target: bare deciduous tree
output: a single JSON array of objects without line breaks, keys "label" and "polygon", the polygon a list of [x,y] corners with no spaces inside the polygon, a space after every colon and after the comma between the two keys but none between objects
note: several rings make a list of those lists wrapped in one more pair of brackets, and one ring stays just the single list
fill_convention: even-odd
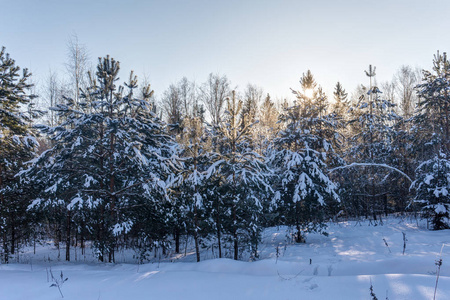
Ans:
[{"label": "bare deciduous tree", "polygon": [[164,93],[161,99],[161,104],[163,112],[164,113],[168,123],[173,125],[182,126],[182,121],[187,117],[193,117],[195,113],[196,107],[195,88],[195,84],[190,82],[185,76],[176,84],[172,84]]},{"label": "bare deciduous tree", "polygon": [[243,126],[249,125],[255,122],[257,117],[258,107],[263,97],[263,92],[262,88],[252,84],[248,84],[244,92],[244,98],[243,107],[241,113],[241,118],[243,121]]},{"label": "bare deciduous tree", "polygon": [[396,95],[397,86],[396,81],[395,79],[394,79],[390,81],[386,81],[382,83],[381,84],[381,89],[383,92],[383,98],[384,98],[391,101],[395,103],[397,98]]},{"label": "bare deciduous tree", "polygon": [[172,84],[164,93],[161,99],[162,108],[169,124],[176,124],[180,125],[182,120],[182,112],[183,104],[182,99],[180,96],[180,90],[176,85]]},{"label": "bare deciduous tree", "polygon": [[210,115],[212,124],[217,125],[220,123],[223,112],[226,99],[230,94],[230,83],[228,79],[225,75],[221,76],[217,74],[210,73],[207,80],[200,88],[200,96],[205,105],[206,109]]},{"label": "bare deciduous tree", "polygon": [[[57,105],[61,103],[63,95],[67,94],[67,90],[63,82],[58,78],[58,74],[53,70],[49,70],[49,72],[45,80],[44,87],[43,85],[42,91],[43,101],[43,105],[47,108],[55,107]],[[50,126],[54,126],[58,124],[58,119],[53,110],[49,109],[47,117],[47,121]]]},{"label": "bare deciduous tree", "polygon": [[72,92],[74,100],[78,103],[80,98],[80,88],[86,88],[88,83],[87,75],[86,75],[89,68],[89,57],[88,52],[85,46],[79,43],[78,37],[75,33],[69,37],[67,45],[67,63],[65,64],[67,72],[70,75],[73,92]]},{"label": "bare deciduous tree", "polygon": [[415,71],[412,67],[404,65],[399,69],[394,77],[394,81],[396,86],[396,92],[398,96],[399,102],[399,106],[404,117],[408,119],[412,115],[417,98],[414,92],[414,87],[420,82],[420,78],[416,69]]},{"label": "bare deciduous tree", "polygon": [[178,84],[179,94],[182,104],[182,110],[183,116],[187,116],[192,117],[194,108],[195,104],[195,85],[194,83],[189,81],[186,77],[183,77]]}]

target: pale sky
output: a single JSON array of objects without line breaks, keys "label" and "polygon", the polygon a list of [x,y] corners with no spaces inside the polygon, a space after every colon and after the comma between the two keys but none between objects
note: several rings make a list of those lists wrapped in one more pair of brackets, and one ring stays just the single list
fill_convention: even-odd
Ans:
[{"label": "pale sky", "polygon": [[357,84],[369,81],[364,73],[369,64],[377,66],[377,82],[390,80],[399,67],[404,64],[430,69],[433,57],[437,50],[450,51],[450,1],[396,1],[392,0],[364,1],[315,0],[303,1],[228,0],[224,1],[178,0],[145,1],[141,0],[39,0],[0,0],[2,15],[0,19],[0,42],[21,67],[27,67],[32,71],[37,82],[41,82],[51,69],[63,74],[69,36],[75,33],[88,50],[94,66],[98,57],[108,54],[121,62],[121,81],[125,81],[132,68],[141,79],[145,73],[157,95],[161,95],[168,86],[185,76],[199,84],[205,81],[209,72],[225,74],[241,91],[249,82],[260,86],[274,98],[291,97],[290,88],[299,89],[299,78],[309,68],[327,92],[331,93],[338,80],[349,93],[353,92]]}]

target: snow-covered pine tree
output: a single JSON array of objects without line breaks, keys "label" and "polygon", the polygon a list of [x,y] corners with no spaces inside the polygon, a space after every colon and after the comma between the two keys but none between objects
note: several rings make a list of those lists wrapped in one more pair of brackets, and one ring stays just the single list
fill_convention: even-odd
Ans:
[{"label": "snow-covered pine tree", "polygon": [[3,46],[0,52],[0,233],[1,245],[3,254],[2,261],[8,262],[9,256],[15,253],[19,238],[25,239],[29,223],[26,209],[31,199],[30,186],[22,186],[15,176],[23,167],[24,162],[28,161],[35,155],[34,151],[37,143],[31,131],[30,125],[33,115],[27,114],[26,107],[31,105],[31,101],[35,96],[28,92],[32,86],[29,82],[31,74],[25,69],[19,74],[20,69],[6,51]]},{"label": "snow-covered pine tree", "polygon": [[276,170],[279,180],[276,190],[276,199],[279,215],[279,222],[296,227],[296,242],[303,242],[305,233],[313,231],[324,232],[324,221],[327,214],[327,209],[333,206],[340,201],[337,191],[337,185],[329,178],[326,165],[332,161],[327,159],[334,156],[333,142],[336,126],[332,119],[325,115],[326,100],[320,90],[316,88],[316,84],[310,70],[301,78],[302,91],[294,91],[298,99],[293,107],[287,107],[279,118],[285,125],[285,129],[279,132],[278,137],[274,140],[269,161]]},{"label": "snow-covered pine tree", "polygon": [[154,242],[164,240],[167,234],[165,221],[167,212],[166,197],[167,188],[176,164],[177,147],[173,140],[165,134],[163,123],[152,113],[149,100],[153,92],[148,85],[143,90],[143,99],[134,98],[137,85],[137,78],[131,72],[129,81],[125,85],[128,90],[121,86],[115,86],[118,79],[119,63],[108,56],[99,60],[95,79],[91,75],[91,86],[81,94],[82,101],[76,105],[72,99],[68,99],[67,104],[58,106],[55,110],[64,117],[65,122],[56,128],[42,127],[43,131],[52,139],[55,146],[35,160],[23,176],[33,176],[33,180],[45,186],[42,197],[34,202],[33,209],[43,209],[57,205],[66,210],[67,220],[67,234],[70,238],[70,220],[76,211],[85,216],[86,225],[100,261],[105,261],[108,254],[108,261],[114,261],[114,252],[120,237],[124,239],[126,234],[132,235],[139,240],[138,244],[143,247],[152,247]]},{"label": "snow-covered pine tree", "polygon": [[414,119],[415,142],[418,146],[422,144],[426,147],[419,149],[420,158],[425,159],[432,157],[442,151],[446,154],[450,153],[450,94],[449,90],[450,82],[450,62],[448,61],[446,53],[440,54],[439,52],[434,56],[433,67],[434,73],[427,71],[423,71],[423,83],[419,84],[416,88],[419,97],[419,101],[416,113]]},{"label": "snow-covered pine tree", "polygon": [[[207,143],[202,150],[206,151],[205,155],[208,159],[201,168],[205,168],[206,172],[204,173],[202,191],[204,191],[202,202],[205,216],[202,221],[202,237],[206,238],[210,235],[214,235],[218,244],[211,244],[213,254],[217,248],[217,254],[219,258],[223,258],[223,250],[224,246],[223,242],[224,232],[225,232],[223,222],[226,218],[226,209],[225,201],[221,189],[225,178],[220,173],[216,167],[218,166],[217,162],[220,158],[219,154],[223,149],[221,140],[222,138],[220,126],[213,126],[204,122],[204,116],[201,110],[201,106],[197,106],[195,116],[203,125],[203,135],[202,139]],[[197,111],[199,107],[201,111]]]},{"label": "snow-covered pine tree", "polygon": [[432,229],[437,230],[446,229],[450,228],[449,222],[450,202],[450,161],[442,151],[434,157],[421,163],[416,170],[416,178],[411,187],[416,190],[414,201],[422,206],[425,217],[430,219],[432,224]]},{"label": "snow-covered pine tree", "polygon": [[416,170],[416,179],[412,185],[416,192],[415,201],[422,204],[426,217],[431,218],[433,229],[437,230],[449,227],[448,219],[450,200],[449,190],[450,186],[450,110],[450,62],[448,61],[446,53],[440,54],[439,52],[434,56],[433,67],[434,72],[426,71],[423,72],[424,78],[424,82],[418,85],[416,89],[418,93],[419,99],[418,107],[413,120],[414,125],[412,129],[416,148],[417,157],[420,163]]},{"label": "snow-covered pine tree", "polygon": [[182,151],[183,169],[181,174],[183,178],[179,188],[180,192],[176,206],[176,210],[185,210],[181,214],[184,221],[184,226],[193,234],[195,245],[197,262],[200,262],[200,240],[205,222],[207,222],[205,212],[205,205],[208,205],[207,200],[207,188],[209,188],[206,171],[210,165],[212,160],[210,149],[210,143],[206,134],[203,123],[200,117],[185,117],[183,126],[184,130],[180,140]]},{"label": "snow-covered pine tree", "polygon": [[411,178],[414,178],[414,174],[417,163],[415,159],[416,153],[414,152],[413,137],[409,129],[411,124],[410,120],[406,120],[402,118],[393,123],[391,144],[392,150],[385,163],[390,166],[394,167],[406,174],[408,177],[401,174],[399,172],[389,173],[389,177],[384,180],[384,185],[386,190],[389,190],[389,203],[383,203],[383,205],[388,204],[384,209],[385,213],[394,212],[403,212],[410,206],[412,198],[412,193],[410,192]]},{"label": "snow-covered pine tree", "polygon": [[236,99],[236,94],[234,90],[231,97],[227,98],[225,116],[220,128],[220,151],[217,155],[217,159],[208,170],[210,174],[219,177],[221,185],[219,189],[225,206],[224,211],[224,220],[221,221],[226,232],[230,234],[234,252],[233,257],[236,261],[239,257],[239,248],[242,244],[250,247],[252,257],[257,257],[257,247],[260,232],[259,219],[262,209],[261,200],[261,193],[271,192],[270,186],[266,183],[269,171],[264,163],[264,159],[249,147],[249,132],[251,124],[243,126],[240,115],[243,104],[241,100]]},{"label": "snow-covered pine tree", "polygon": [[[389,99],[383,99],[381,96],[382,92],[375,86],[371,86],[368,90],[366,95],[361,95],[352,112],[350,123],[353,135],[350,139],[350,144],[345,155],[348,163],[355,163],[364,164],[363,168],[364,172],[361,172],[361,168],[352,170],[357,173],[348,175],[353,179],[353,188],[349,196],[348,200],[352,202],[359,215],[362,213],[367,217],[371,214],[376,221],[377,219],[377,214],[383,212],[387,213],[389,210],[387,203],[388,193],[390,189],[386,187],[387,179],[393,171],[389,169],[377,166],[377,164],[388,164],[393,153],[392,143],[395,136],[394,126],[401,118],[394,111],[395,104]],[[371,65],[367,74],[374,76],[374,69]]]}]

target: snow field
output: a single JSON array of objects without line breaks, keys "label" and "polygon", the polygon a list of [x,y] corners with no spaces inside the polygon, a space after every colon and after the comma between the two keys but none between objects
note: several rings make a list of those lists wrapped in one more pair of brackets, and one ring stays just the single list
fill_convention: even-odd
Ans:
[{"label": "snow field", "polygon": [[[439,257],[443,244],[442,257],[443,261],[438,286],[437,299],[450,299],[450,231],[427,231],[422,221],[418,227],[416,221],[391,218],[384,221],[384,226],[371,226],[366,222],[343,222],[329,224],[328,237],[315,234],[308,235],[306,244],[291,244],[288,228],[284,227],[265,229],[260,247],[260,260],[253,262],[236,261],[226,258],[205,260],[199,263],[193,262],[195,254],[180,257],[175,261],[169,257],[160,263],[156,261],[141,265],[131,264],[105,264],[89,262],[72,262],[44,261],[44,250],[54,255],[55,249],[42,247],[34,258],[30,253],[23,253],[32,259],[32,263],[0,265],[0,300],[31,299],[61,299],[58,289],[50,286],[52,282],[46,279],[50,266],[56,278],[62,272],[68,279],[61,288],[65,299],[268,299],[370,299],[369,290],[371,282],[378,299],[386,299],[386,293],[390,300],[403,299],[432,299],[436,280],[436,261]],[[403,237],[402,232],[406,233],[407,243],[405,256],[403,254]],[[208,255],[205,249],[202,258]]]}]

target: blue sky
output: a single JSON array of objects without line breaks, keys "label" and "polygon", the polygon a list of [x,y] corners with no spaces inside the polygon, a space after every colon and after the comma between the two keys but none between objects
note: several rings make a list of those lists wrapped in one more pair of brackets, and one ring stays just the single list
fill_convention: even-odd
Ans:
[{"label": "blue sky", "polygon": [[286,97],[291,95],[290,88],[299,88],[298,80],[307,69],[311,69],[317,80],[327,91],[331,92],[336,82],[340,80],[348,92],[352,92],[358,83],[367,82],[364,71],[371,64],[377,66],[377,81],[389,80],[400,66],[406,64],[429,69],[436,50],[446,51],[450,49],[448,34],[450,27],[450,1],[338,1],[286,1],[245,0],[209,1],[143,1],[131,0],[127,1],[45,0],[0,0],[0,6],[4,12],[0,20],[0,45],[6,46],[7,50],[20,66],[30,68],[37,82],[43,81],[50,68],[63,74],[69,36],[75,32],[81,43],[85,45],[94,64],[99,56],[110,55],[121,62],[121,78],[125,80],[131,68],[141,77],[145,73],[158,96],[172,83],[184,76],[199,83],[203,83],[210,72],[227,75],[233,85],[241,89],[248,83],[258,84],[274,97]]}]

